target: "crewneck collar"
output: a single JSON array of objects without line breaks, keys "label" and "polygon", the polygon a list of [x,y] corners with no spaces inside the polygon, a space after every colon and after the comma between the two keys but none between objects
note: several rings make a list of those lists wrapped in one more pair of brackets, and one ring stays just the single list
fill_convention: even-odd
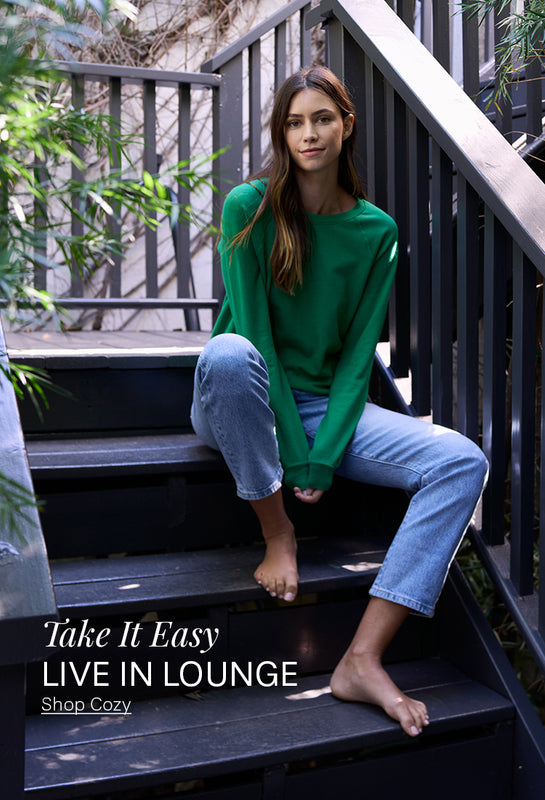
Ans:
[{"label": "crewneck collar", "polygon": [[306,215],[311,223],[316,226],[336,224],[342,222],[360,214],[364,208],[365,201],[361,198],[358,198],[356,204],[350,209],[344,212],[332,214],[318,214],[306,212],[308,213]]}]

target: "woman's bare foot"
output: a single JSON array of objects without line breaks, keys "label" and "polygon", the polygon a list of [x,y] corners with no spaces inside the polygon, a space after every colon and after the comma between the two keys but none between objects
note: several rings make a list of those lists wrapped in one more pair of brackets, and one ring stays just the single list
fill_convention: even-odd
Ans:
[{"label": "woman's bare foot", "polygon": [[402,693],[383,668],[379,657],[372,653],[352,654],[349,649],[337,666],[332,676],[330,687],[333,695],[342,700],[363,702],[378,705],[391,717],[399,722],[402,728],[409,736],[414,737],[421,733],[423,727],[429,725],[429,716],[425,704]]},{"label": "woman's bare foot", "polygon": [[254,574],[255,580],[267,590],[272,597],[278,597],[289,602],[294,600],[297,593],[298,581],[297,558],[297,547],[293,525],[289,523],[285,530],[265,535],[266,547],[266,552],[264,560],[257,568]]},{"label": "woman's bare foot", "polygon": [[297,550],[294,527],[286,513],[281,488],[272,494],[258,500],[251,500],[250,503],[258,517],[266,545],[266,553],[263,561],[257,568],[254,574],[255,580],[267,590],[272,597],[278,597],[289,602],[294,599],[297,593],[298,581],[297,560],[296,556]]}]

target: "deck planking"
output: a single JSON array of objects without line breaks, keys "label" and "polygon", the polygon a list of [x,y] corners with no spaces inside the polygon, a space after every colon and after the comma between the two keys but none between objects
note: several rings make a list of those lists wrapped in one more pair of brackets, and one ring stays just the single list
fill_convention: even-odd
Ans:
[{"label": "deck planking", "polygon": [[46,358],[50,356],[66,356],[103,355],[107,356],[154,355],[160,356],[181,355],[198,355],[210,337],[210,331],[72,331],[68,332],[52,331],[36,331],[32,332],[6,332],[5,338],[9,357],[15,360],[19,358]]}]

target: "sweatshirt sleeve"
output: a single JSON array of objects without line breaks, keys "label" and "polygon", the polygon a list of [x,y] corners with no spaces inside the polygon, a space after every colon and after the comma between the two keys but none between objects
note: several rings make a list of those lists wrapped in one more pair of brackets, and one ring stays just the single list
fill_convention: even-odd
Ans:
[{"label": "sweatshirt sleeve", "polygon": [[[247,338],[263,356],[268,368],[270,385],[269,390],[270,405],[275,415],[276,431],[281,462],[284,469],[284,480],[290,486],[308,487],[309,457],[309,446],[286,375],[276,353],[271,325],[265,274],[267,265],[260,263],[260,257],[254,244],[254,233],[246,244],[233,248],[228,243],[245,227],[255,209],[249,212],[236,189],[225,200],[222,216],[222,233],[219,246],[226,297],[220,318],[231,315],[232,321],[229,330]],[[248,184],[240,191],[248,192]]]},{"label": "sweatshirt sleeve", "polygon": [[377,243],[371,245],[372,266],[363,290],[360,302],[347,330],[331,387],[327,412],[317,431],[310,457],[309,486],[313,488],[326,489],[330,486],[334,472],[341,460],[346,447],[353,434],[366,403],[375,350],[380,336],[387,309],[390,291],[397,264],[397,227],[391,218],[385,217],[386,225]]}]

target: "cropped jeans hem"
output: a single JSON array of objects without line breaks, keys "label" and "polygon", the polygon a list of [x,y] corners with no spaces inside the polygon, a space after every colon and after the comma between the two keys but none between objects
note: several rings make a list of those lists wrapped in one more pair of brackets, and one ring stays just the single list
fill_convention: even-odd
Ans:
[{"label": "cropped jeans hem", "polygon": [[430,607],[403,595],[399,595],[389,591],[378,588],[371,587],[369,591],[369,595],[389,601],[406,607],[418,614],[427,617],[433,617],[434,613],[434,607]]},{"label": "cropped jeans hem", "polygon": [[282,479],[283,475],[281,471],[277,478],[267,489],[250,492],[237,488],[237,496],[248,501],[253,501],[263,499],[277,492],[282,486]]}]

